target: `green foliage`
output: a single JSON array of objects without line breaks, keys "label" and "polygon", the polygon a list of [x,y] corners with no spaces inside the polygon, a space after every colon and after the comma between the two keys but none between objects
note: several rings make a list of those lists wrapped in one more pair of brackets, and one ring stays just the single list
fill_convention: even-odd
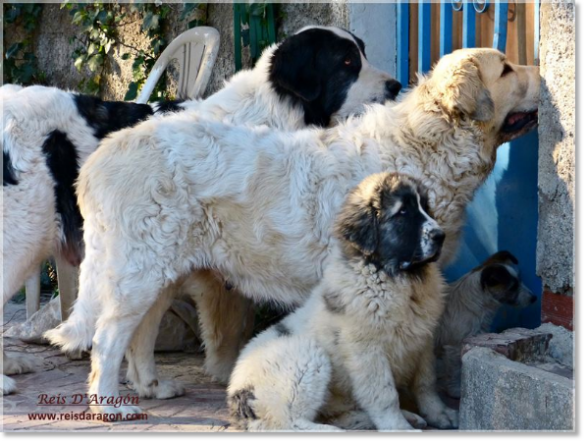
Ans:
[{"label": "green foliage", "polygon": [[[171,10],[170,6],[163,4],[159,5],[152,3],[138,4],[131,6],[131,10],[138,13],[143,17],[142,21],[141,30],[146,33],[150,41],[150,47],[146,50],[132,48],[134,53],[126,53],[121,56],[125,60],[133,58],[132,68],[133,80],[130,84],[126,94],[123,100],[134,100],[145,82],[158,57],[167,45],[167,43],[163,35],[163,27],[166,18]],[[171,98],[166,90],[167,82],[166,73],[164,73],[155,87],[148,101],[157,101]]]},{"label": "green foliage", "polygon": [[[61,4],[61,8],[69,12],[72,23],[79,28],[79,33],[69,41],[73,48],[72,57],[74,65],[79,72],[84,74],[84,78],[78,85],[79,90],[87,94],[99,95],[103,77],[108,61],[114,50],[123,47],[129,50],[121,56],[123,60],[132,60],[133,81],[129,84],[125,100],[134,100],[159,56],[168,44],[164,36],[164,29],[166,21],[174,6],[168,4],[140,3],[122,6],[116,3],[73,3],[67,0]],[[4,4],[4,32],[15,32],[16,28],[26,33],[23,39],[10,45],[6,50],[4,56],[4,82],[26,85],[37,83],[45,83],[45,75],[38,69],[36,57],[33,52],[33,33],[37,26],[42,8],[41,4],[26,3],[28,4]],[[149,47],[145,49],[136,48],[123,42],[120,38],[118,30],[130,16],[129,12],[138,15],[142,22],[141,29],[149,38]],[[187,3],[182,6],[180,21],[186,21],[187,28],[204,25],[206,6],[202,3]],[[150,101],[173,98],[166,92],[167,79],[164,73],[150,97]]]},{"label": "green foliage", "polygon": [[204,26],[206,23],[207,16],[206,14],[207,8],[205,3],[185,3],[180,17],[180,21],[184,21],[188,19],[190,20],[187,24],[188,29],[198,26]]},{"label": "green foliage", "polygon": [[6,32],[16,32],[17,28],[24,35],[22,40],[15,42],[8,47],[4,53],[3,66],[3,83],[14,83],[22,85],[39,84],[45,83],[46,77],[44,73],[38,68],[38,63],[37,58],[32,51],[33,34],[40,15],[42,10],[42,5],[38,4],[29,3],[27,4],[3,4],[4,26],[4,41],[6,41]]},{"label": "green foliage", "polygon": [[66,2],[61,5],[61,9],[68,9],[73,24],[81,28],[81,36],[73,37],[70,43],[77,43],[72,55],[76,69],[82,73],[85,67],[91,72],[90,76],[82,80],[78,86],[81,91],[89,94],[98,95],[100,91],[100,81],[106,65],[107,57],[116,41],[117,37],[116,25],[126,16],[120,12],[120,5],[99,3],[91,4],[77,4]]},{"label": "green foliage", "polygon": [[235,56],[236,70],[241,69],[241,47],[250,47],[250,54],[253,64],[259,59],[264,49],[270,45],[276,42],[275,5],[271,3],[258,3],[234,4],[235,24],[239,24],[241,28],[240,34],[240,42],[238,36],[238,30],[235,34],[236,39],[235,44],[235,48],[236,52]]}]

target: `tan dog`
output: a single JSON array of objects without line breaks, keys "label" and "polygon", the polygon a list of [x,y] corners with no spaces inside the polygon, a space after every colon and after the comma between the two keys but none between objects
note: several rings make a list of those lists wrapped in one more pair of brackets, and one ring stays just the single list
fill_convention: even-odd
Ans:
[{"label": "tan dog", "polygon": [[[445,252],[440,259],[445,264],[456,250],[466,205],[493,168],[498,144],[523,134],[536,125],[539,84],[538,68],[509,65],[502,53],[491,49],[467,49],[445,56],[430,75],[396,102],[372,106],[363,116],[329,129],[309,129],[291,133],[265,128],[253,129],[200,119],[186,112],[147,121],[108,138],[81,168],[78,188],[79,204],[84,220],[84,242],[87,249],[80,276],[80,300],[99,300],[100,311],[87,311],[77,303],[71,318],[47,336],[67,350],[88,348],[93,342],[90,393],[105,397],[118,395],[118,375],[122,358],[136,329],[149,310],[155,310],[198,269],[214,269],[243,293],[260,300],[269,300],[290,305],[301,304],[323,276],[323,266],[331,251],[332,222],[348,192],[368,175],[380,172],[400,172],[411,176],[429,189],[431,211],[446,235]],[[177,389],[168,381],[159,379],[153,369],[151,380],[140,380],[146,385]]]},{"label": "tan dog", "polygon": [[466,338],[488,332],[499,307],[506,305],[518,307],[527,307],[538,299],[521,281],[518,266],[518,260],[509,251],[501,251],[492,255],[481,265],[473,269],[449,286],[446,302],[446,308],[436,335],[436,353],[439,357],[438,368],[441,383],[450,397],[460,398],[461,356],[462,341]]}]

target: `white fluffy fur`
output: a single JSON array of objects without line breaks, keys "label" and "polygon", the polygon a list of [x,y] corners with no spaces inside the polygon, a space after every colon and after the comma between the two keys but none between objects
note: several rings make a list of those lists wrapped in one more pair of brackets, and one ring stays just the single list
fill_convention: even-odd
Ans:
[{"label": "white fluffy fur", "polygon": [[[290,304],[300,304],[322,277],[323,265],[330,253],[331,223],[346,193],[368,175],[382,171],[403,172],[421,181],[430,191],[430,205],[436,219],[447,235],[444,262],[454,254],[465,206],[494,166],[496,147],[504,140],[520,133],[503,135],[499,130],[509,111],[534,111],[537,107],[539,78],[537,68],[514,66],[515,73],[500,77],[505,56],[491,49],[460,50],[442,59],[430,78],[423,80],[397,104],[375,105],[363,117],[326,130],[303,130],[291,133],[262,128],[248,128],[202,119],[188,112],[147,121],[109,137],[81,168],[78,189],[79,203],[84,220],[86,254],[80,274],[80,298],[101,301],[95,335],[82,330],[77,337],[56,330],[48,337],[68,350],[87,345],[93,340],[90,393],[107,396],[117,394],[120,363],[133,334],[148,311],[197,269],[215,269],[248,296]],[[492,107],[476,101],[479,93],[492,99]],[[92,324],[92,317],[84,317],[84,324]]]},{"label": "white fluffy fur", "polygon": [[[77,149],[79,165],[83,165],[90,154],[97,149],[99,141],[93,136],[93,130],[79,114],[73,100],[73,93],[51,88],[37,86],[20,89],[16,86],[6,85],[0,89],[4,103],[2,147],[11,157],[19,181],[18,185],[4,188],[4,268],[3,293],[5,303],[33,272],[38,272],[42,261],[51,255],[58,254],[62,236],[60,232],[59,217],[55,210],[53,184],[41,147],[48,133],[56,129],[64,132]],[[269,61],[278,45],[273,45],[265,51],[253,70],[243,71],[233,76],[223,89],[207,99],[184,102],[181,106],[205,118],[250,126],[264,125],[284,130],[295,130],[305,127],[303,108],[277,96],[268,80]],[[208,371],[227,381],[243,332],[242,317],[249,308],[249,303],[235,292],[222,290],[224,283],[213,274],[202,270],[192,277],[186,288],[194,297],[204,315],[201,319],[208,357],[206,363]],[[163,382],[150,389],[148,385],[156,375],[152,353],[160,319],[171,301],[169,297],[150,312],[129,353],[129,377],[141,394],[162,397],[181,394],[181,387],[175,391],[162,388]],[[363,56],[360,76],[350,90],[344,106],[333,117],[335,122],[363,109],[364,103],[384,99],[385,84],[391,77],[370,65]],[[95,326],[94,321],[100,309],[97,299],[87,298],[82,293],[68,322],[53,336],[56,341],[78,348],[89,347]],[[336,28],[325,28],[353,41],[350,34]]]},{"label": "white fluffy fur", "polygon": [[[437,264],[425,264],[417,277],[403,271],[392,277],[372,264],[368,264],[363,256],[343,254],[336,240],[321,281],[302,307],[252,340],[242,351],[231,378],[228,390],[228,404],[242,426],[249,430],[334,430],[338,428],[391,430],[413,429],[408,421],[414,415],[400,410],[398,388],[411,388],[420,412],[427,422],[436,427],[457,427],[457,412],[446,407],[436,393],[433,348],[433,332],[443,311],[444,285]],[[373,191],[385,178],[385,174],[376,174],[364,180],[358,187],[363,189],[360,207],[375,206],[379,212],[387,211]],[[433,229],[438,225],[419,208]],[[418,192],[411,182],[403,179],[401,183],[412,186],[412,193]]]}]

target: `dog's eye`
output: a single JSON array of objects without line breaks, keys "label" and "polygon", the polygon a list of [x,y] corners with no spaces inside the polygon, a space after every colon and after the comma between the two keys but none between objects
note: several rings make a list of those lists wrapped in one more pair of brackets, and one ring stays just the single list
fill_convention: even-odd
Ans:
[{"label": "dog's eye", "polygon": [[408,211],[407,210],[407,209],[403,207],[403,208],[400,209],[397,213],[397,214],[402,215],[406,215]]},{"label": "dog's eye", "polygon": [[513,70],[511,66],[507,63],[505,63],[503,69],[502,74],[501,72],[501,77],[503,77],[509,73],[513,72]]},{"label": "dog's eye", "polygon": [[352,60],[350,58],[346,58],[344,61],[344,63],[346,66],[350,66],[352,64]]}]

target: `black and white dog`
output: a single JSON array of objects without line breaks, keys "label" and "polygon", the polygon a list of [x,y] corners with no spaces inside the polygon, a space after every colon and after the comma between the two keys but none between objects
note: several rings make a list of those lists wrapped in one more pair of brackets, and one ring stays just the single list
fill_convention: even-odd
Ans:
[{"label": "black and white dog", "polygon": [[[75,185],[79,168],[107,135],[153,116],[185,110],[193,110],[203,117],[249,126],[265,125],[284,130],[296,130],[310,125],[327,126],[356,113],[362,112],[365,104],[394,99],[401,87],[399,83],[367,62],[363,40],[339,28],[309,27],[266,50],[254,69],[236,74],[223,89],[205,100],[176,101],[152,104],[108,102],[92,97],[48,87],[35,86],[24,88],[8,84],[0,89],[0,97],[3,103],[3,132],[2,137],[4,209],[4,261],[3,304],[7,301],[39,267],[40,262],[49,256],[58,254],[74,265],[78,265],[83,257],[82,238],[82,218],[76,202]],[[208,353],[213,353],[214,344],[208,343]],[[228,368],[224,372],[224,379],[230,373]]]}]

